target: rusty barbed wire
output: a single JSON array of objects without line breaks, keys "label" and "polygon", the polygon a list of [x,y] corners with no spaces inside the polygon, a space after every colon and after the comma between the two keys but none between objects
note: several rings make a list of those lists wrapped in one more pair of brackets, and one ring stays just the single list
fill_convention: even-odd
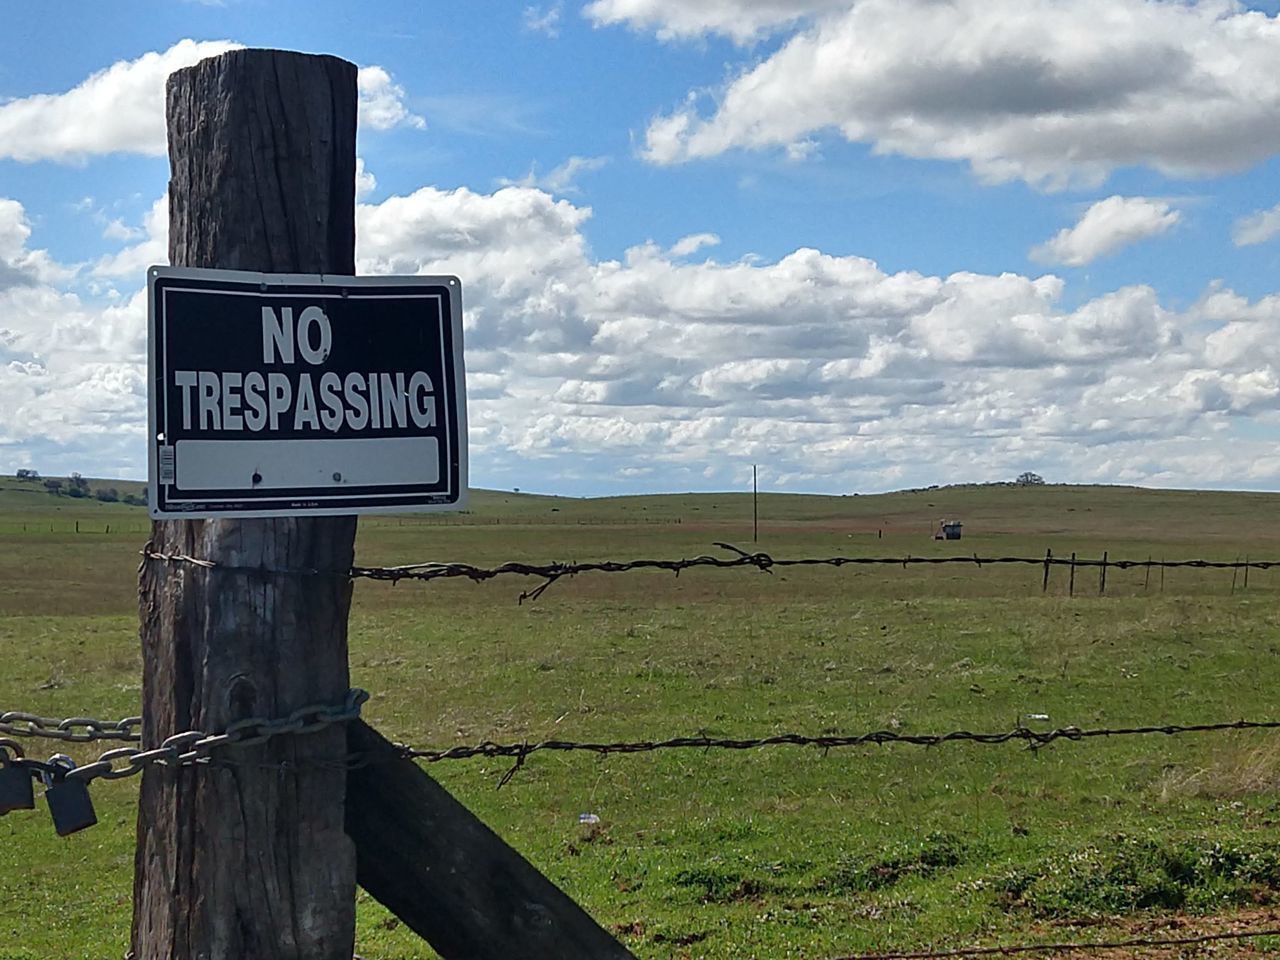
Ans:
[{"label": "rusty barbed wire", "polygon": [[1032,953],[1070,953],[1142,947],[1166,947],[1185,946],[1231,940],[1240,940],[1280,935],[1280,928],[1265,928],[1256,930],[1231,931],[1182,937],[1158,938],[1136,938],[1106,942],[1073,942],[947,949],[930,951],[852,954],[834,958],[831,960],[945,960],[952,958],[991,956],[1007,956]]},{"label": "rusty barbed wire", "polygon": [[503,576],[536,577],[544,581],[536,587],[521,593],[517,601],[535,600],[560,579],[586,573],[623,573],[645,570],[670,572],[676,575],[693,568],[733,569],[750,568],[766,573],[789,567],[899,566],[964,564],[969,565],[1022,565],[1046,568],[1058,566],[1125,570],[1187,568],[1199,569],[1268,570],[1280,566],[1280,561],[1256,560],[1217,561],[1201,559],[1167,560],[1120,560],[1058,557],[1047,554],[1042,557],[958,555],[938,557],[906,555],[902,557],[849,556],[777,558],[763,551],[748,552],[723,541],[712,544],[735,555],[731,557],[700,555],[675,559],[646,559],[535,563],[512,561],[489,568],[463,562],[426,562],[389,566],[353,566],[345,571],[308,568],[273,569],[264,567],[224,564],[183,554],[166,554],[151,550],[149,544],[142,552],[143,560],[192,565],[208,570],[217,570],[259,577],[284,576],[332,576],[396,583],[406,580],[426,582],[442,579],[464,578],[478,583]]},{"label": "rusty barbed wire", "polygon": [[645,753],[671,749],[701,749],[748,750],[774,746],[816,747],[824,752],[834,749],[873,745],[901,744],[930,747],[959,742],[987,745],[997,745],[1021,741],[1031,750],[1041,749],[1059,740],[1081,741],[1113,737],[1161,735],[1172,736],[1194,733],[1280,729],[1280,721],[1239,721],[1193,724],[1168,724],[1107,728],[1084,728],[1069,726],[1042,731],[1019,725],[1007,731],[990,733],[959,730],[936,734],[916,734],[879,730],[853,735],[805,735],[790,733],[751,738],[722,738],[703,735],[654,740],[606,742],[586,742],[561,740],[509,743],[484,742],[441,749],[426,749],[397,744],[397,755],[430,763],[479,757],[515,759],[514,765],[503,777],[500,786],[510,781],[531,754],[547,751],[558,752],[584,751],[600,755]]},{"label": "rusty barbed wire", "polygon": [[[501,743],[489,740],[443,748],[428,748],[396,743],[393,750],[376,755],[351,754],[343,761],[324,761],[350,768],[401,758],[422,760],[431,763],[480,757],[515,759],[515,766],[505,779],[521,767],[530,755],[540,752],[588,752],[600,755],[648,753],[671,749],[725,750],[740,751],[775,746],[814,747],[825,752],[833,749],[900,744],[930,747],[962,742],[988,746],[1020,741],[1034,751],[1064,739],[1072,742],[1123,737],[1280,729],[1280,721],[1237,720],[1225,722],[1139,725],[1122,727],[1081,728],[1073,725],[1040,731],[1021,724],[999,733],[957,730],[941,733],[906,733],[884,729],[849,735],[787,733],[745,738],[714,737],[704,734],[657,739],[603,742],[555,739]],[[125,747],[105,752],[96,762],[77,768],[80,779],[118,779],[136,774],[148,763],[184,764],[204,761],[212,749],[233,744],[251,745],[281,734],[310,732],[330,724],[357,718],[369,695],[363,690],[353,689],[342,706],[311,705],[280,719],[251,718],[235,722],[224,733],[214,735],[193,731],[173,735],[152,751]],[[42,728],[13,730],[20,737],[51,736]],[[107,723],[76,718],[93,726],[106,727]],[[55,731],[61,721],[49,721]]]}]

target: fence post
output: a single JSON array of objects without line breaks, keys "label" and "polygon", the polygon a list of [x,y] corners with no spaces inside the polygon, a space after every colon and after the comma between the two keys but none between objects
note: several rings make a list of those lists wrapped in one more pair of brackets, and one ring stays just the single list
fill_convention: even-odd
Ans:
[{"label": "fence post", "polygon": [[1152,558],[1150,554],[1146,566],[1144,585],[1144,592],[1149,590],[1150,574],[1152,563]]},{"label": "fence post", "polygon": [[1231,596],[1235,593],[1240,564],[1239,563],[1239,557],[1238,555],[1232,567],[1232,573]]},{"label": "fence post", "polygon": [[1070,567],[1069,590],[1069,597],[1073,597],[1076,571],[1076,552],[1073,551],[1071,556]]},{"label": "fence post", "polygon": [[[281,737],[240,751],[236,768],[148,768],[143,776],[138,815],[131,956],[138,960],[351,960],[354,945],[355,855],[344,826],[346,730],[337,725],[302,737]],[[308,704],[340,704],[348,688],[347,623],[352,588],[346,576],[293,576],[271,571],[306,569],[345,571],[352,563],[355,517],[155,522],[151,534],[154,550],[209,559],[239,570],[221,571],[152,561],[140,570],[144,746],[154,747],[171,734],[190,729],[218,731],[240,718],[278,718]],[[174,265],[276,272],[354,274],[356,66],[336,58],[265,50],[237,50],[178,71],[167,80],[167,119],[171,173],[169,192],[169,257]]]},{"label": "fence post", "polygon": [[1051,560],[1052,556],[1051,547],[1046,552],[1044,563],[1044,567],[1042,589],[1042,593],[1046,593],[1049,581]]},{"label": "fence post", "polygon": [[1249,578],[1249,569],[1250,563],[1248,555],[1245,555],[1244,564],[1243,585],[1243,589],[1247,591]]},{"label": "fence post", "polygon": [[1108,552],[1104,551],[1100,567],[1099,594],[1104,596],[1106,585],[1106,575],[1108,563]]}]

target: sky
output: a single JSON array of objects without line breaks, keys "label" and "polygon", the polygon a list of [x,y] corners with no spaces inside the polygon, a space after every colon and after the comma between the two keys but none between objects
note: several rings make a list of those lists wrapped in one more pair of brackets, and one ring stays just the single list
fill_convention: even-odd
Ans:
[{"label": "sky", "polygon": [[313,0],[139,0],[0,4],[0,470],[140,479],[146,476],[146,267],[166,262],[168,181],[162,89],[168,72],[239,45],[336,54],[359,65],[357,268],[361,274],[453,274],[462,278],[472,486],[574,495],[749,489],[754,463],[763,489],[836,494],[1010,479],[1029,469],[1051,482],[1271,490],[1280,488],[1280,26],[1277,0],[557,0],[538,2],[391,0],[373,5]]}]

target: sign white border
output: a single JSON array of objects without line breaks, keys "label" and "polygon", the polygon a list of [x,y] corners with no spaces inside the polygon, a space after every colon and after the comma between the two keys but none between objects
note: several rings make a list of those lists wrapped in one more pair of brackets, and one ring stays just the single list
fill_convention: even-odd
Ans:
[{"label": "sign white border", "polygon": [[[151,518],[159,520],[257,518],[304,516],[333,516],[458,511],[466,508],[469,489],[466,395],[462,321],[461,282],[456,276],[355,276],[312,274],[285,274],[156,265],[148,268],[148,507]],[[299,296],[286,290],[273,294],[272,287],[295,285],[332,288],[333,292],[319,294],[326,297],[343,297],[343,291],[354,288],[450,286],[448,323],[451,329],[454,387],[452,401],[458,427],[458,488],[449,502],[385,505],[376,505],[378,497],[402,497],[406,494],[359,494],[362,504],[337,506],[310,505],[338,498],[342,495],[318,494],[300,499],[308,505],[286,508],[206,510],[196,508],[159,511],[159,434],[158,413],[162,399],[155,395],[156,374],[167,358],[157,357],[157,310],[155,281],[160,279],[257,284],[261,295]],[[445,465],[452,459],[447,428],[444,432]],[[172,503],[210,502],[212,498],[197,500],[168,500]],[[216,295],[253,295],[238,291],[218,291]],[[349,293],[348,298],[360,298],[360,293]]]}]

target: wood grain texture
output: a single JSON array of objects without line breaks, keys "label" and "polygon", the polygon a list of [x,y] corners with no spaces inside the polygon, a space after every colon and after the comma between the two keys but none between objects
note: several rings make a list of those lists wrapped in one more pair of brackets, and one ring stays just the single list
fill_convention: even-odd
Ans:
[{"label": "wood grain texture", "polygon": [[[412,761],[403,759],[376,763],[349,771],[348,780],[347,829],[357,847],[358,883],[423,938],[446,960],[632,960],[632,955],[587,914]],[[394,752],[394,746],[361,720],[348,725],[349,750],[354,754],[386,755]]]},{"label": "wood grain texture", "polygon": [[[138,960],[351,960],[354,942],[355,854],[344,830],[345,771],[305,762],[340,759],[345,753],[345,731],[337,726],[317,734],[283,738],[235,752],[235,767],[145,771],[139,805],[132,950]],[[206,60],[168,78],[167,115],[171,167],[169,254],[173,265],[281,272],[354,274],[356,66],[336,58],[242,49]],[[280,717],[306,704],[341,702],[348,688],[347,623],[352,588],[345,577],[262,576],[210,571],[187,565],[148,564],[139,573],[145,746],[187,729],[217,731],[246,716]],[[156,550],[209,558],[221,564],[270,570],[306,568],[345,571],[352,563],[355,517],[260,520],[156,521],[151,534]],[[280,769],[280,762],[303,762],[298,769]]]}]

